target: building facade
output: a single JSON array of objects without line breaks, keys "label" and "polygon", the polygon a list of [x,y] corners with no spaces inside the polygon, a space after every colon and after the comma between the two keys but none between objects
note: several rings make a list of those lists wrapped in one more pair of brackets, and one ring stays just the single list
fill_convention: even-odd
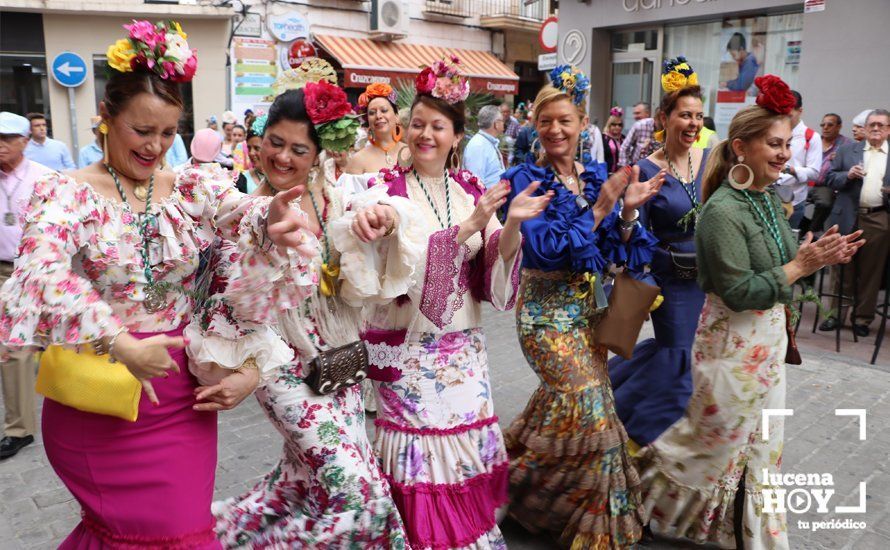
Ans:
[{"label": "building facade", "polygon": [[[125,35],[122,26],[135,18],[154,20],[173,19],[180,21],[187,32],[190,46],[198,50],[199,60],[198,70],[192,82],[183,86],[186,108],[180,123],[180,132],[187,142],[196,127],[210,115],[222,112],[226,106],[226,48],[231,26],[232,7],[216,7],[208,3],[155,3],[138,0],[4,0],[0,20],[0,109],[19,113],[44,112],[50,121],[53,137],[69,144],[76,159],[75,141],[82,147],[94,140],[88,120],[96,114],[106,83],[105,54],[108,46]],[[87,63],[86,81],[74,91],[77,139],[73,140],[68,90],[54,81],[48,70],[54,57],[65,50],[79,54]]]},{"label": "building facade", "polygon": [[340,81],[354,101],[361,89],[371,82],[397,83],[410,80],[420,64],[428,63],[448,52],[456,53],[465,60],[475,90],[519,100],[523,95],[533,97],[540,85],[541,76],[537,69],[537,58],[540,51],[537,36],[541,24],[556,7],[548,0],[374,0],[370,1],[330,0],[275,2],[252,0],[236,4],[230,90],[232,107],[239,115],[247,108],[262,108],[274,94],[273,79],[285,70],[299,65],[304,56],[316,55],[331,62],[337,70]]},{"label": "building facade", "polygon": [[804,122],[817,129],[822,115],[831,111],[841,115],[848,134],[852,117],[866,108],[887,107],[890,76],[883,52],[890,48],[890,4],[885,0],[826,0],[822,2],[791,0],[571,0],[560,3],[559,60],[588,69],[593,83],[590,108],[592,117],[603,120],[611,106],[625,107],[626,125],[631,121],[629,107],[641,100],[657,104],[661,97],[660,68],[663,61],[684,54],[697,72],[705,95],[705,114],[714,118],[720,135],[725,137],[729,122],[738,109],[754,101],[756,89],[750,82],[759,74],[777,74],[804,96]]}]

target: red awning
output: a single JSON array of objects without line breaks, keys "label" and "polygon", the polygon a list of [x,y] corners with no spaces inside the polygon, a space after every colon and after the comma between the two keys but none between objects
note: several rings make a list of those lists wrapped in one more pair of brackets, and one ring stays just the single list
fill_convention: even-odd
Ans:
[{"label": "red awning", "polygon": [[519,77],[489,52],[483,51],[390,42],[380,42],[368,39],[352,38],[328,35],[315,35],[314,39],[319,45],[338,61],[344,70],[344,87],[363,88],[374,82],[392,83],[399,80],[410,81],[421,71],[420,67],[452,54],[460,57],[464,72],[470,79],[471,91],[498,95],[518,93]]}]

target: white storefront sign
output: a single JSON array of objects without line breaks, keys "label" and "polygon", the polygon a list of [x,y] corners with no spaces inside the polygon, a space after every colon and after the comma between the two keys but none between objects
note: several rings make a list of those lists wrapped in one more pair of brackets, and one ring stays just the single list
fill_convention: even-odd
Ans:
[{"label": "white storefront sign", "polygon": [[289,12],[284,14],[268,16],[267,21],[268,30],[275,39],[280,42],[291,42],[299,38],[305,38],[309,36],[309,23],[303,15],[297,12]]},{"label": "white storefront sign", "polygon": [[551,70],[556,67],[558,63],[557,58],[557,53],[546,53],[538,55],[538,69],[541,71],[547,71]]}]

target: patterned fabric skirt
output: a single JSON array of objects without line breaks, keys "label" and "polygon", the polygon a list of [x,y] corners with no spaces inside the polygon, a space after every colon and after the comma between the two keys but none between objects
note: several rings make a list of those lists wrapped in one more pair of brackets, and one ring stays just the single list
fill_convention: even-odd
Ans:
[{"label": "patterned fabric skirt", "polygon": [[699,543],[711,542],[726,548],[735,548],[734,524],[735,516],[734,504],[740,481],[745,475],[744,514],[741,522],[745,549],[779,550],[789,548],[785,514],[764,513],[762,491],[766,486],[762,478],[764,470],[777,475],[780,466],[783,442],[783,417],[771,416],[769,423],[769,439],[764,443],[761,432],[763,408],[780,409],[785,407],[785,380],[784,359],[787,343],[784,306],[780,304],[769,310],[733,312],[715,295],[709,293],[701,315],[693,348],[692,374],[694,391],[684,416],[637,456],[643,485],[645,517],[652,520],[653,529],[666,535],[689,538]]},{"label": "patterned fabric skirt", "polygon": [[[149,549],[164,548],[176,550],[192,549],[209,550],[221,548],[213,533],[213,520],[210,510],[213,493],[217,454],[217,413],[193,411],[196,380],[189,372],[184,350],[169,349],[180,370],[169,377],[151,379],[160,403],[154,407],[143,392],[137,421],[131,422],[114,417],[80,411],[49,399],[44,400],[42,427],[46,453],[51,465],[82,508],[82,520],[58,548],[66,550]],[[159,335],[181,336],[182,328],[164,333],[129,333],[139,339]]]},{"label": "patterned fabric skirt", "polygon": [[281,369],[279,375],[255,393],[270,420],[284,438],[283,454],[275,468],[250,490],[239,497],[215,503],[212,510],[217,518],[216,532],[225,547],[234,548],[386,549],[405,548],[404,530],[387,485],[378,467],[366,431],[360,384],[324,396],[318,395],[297,375],[295,369]]},{"label": "patterned fabric skirt", "polygon": [[593,333],[600,316],[591,305],[590,286],[582,276],[565,273],[547,273],[525,270],[517,313],[520,344],[527,360],[541,382],[524,411],[512,424],[506,435],[510,459],[510,514],[530,532],[548,531],[559,536],[561,543],[574,549],[607,549],[628,547],[641,538],[642,526],[639,510],[638,478],[628,454],[626,433],[616,413],[606,366],[607,351],[593,343]]},{"label": "patterned fabric skirt", "polygon": [[392,350],[392,361],[399,366],[401,378],[392,382],[375,382],[378,400],[377,432],[374,445],[392,489],[393,497],[404,520],[410,545],[413,549],[434,548],[502,549],[506,546],[495,519],[495,511],[507,501],[507,459],[502,435],[493,412],[484,334],[480,328],[442,334],[423,333]]}]

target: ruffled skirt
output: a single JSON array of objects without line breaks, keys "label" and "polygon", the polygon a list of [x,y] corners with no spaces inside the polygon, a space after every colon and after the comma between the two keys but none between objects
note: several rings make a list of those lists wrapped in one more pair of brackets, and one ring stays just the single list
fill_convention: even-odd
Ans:
[{"label": "ruffled skirt", "polygon": [[784,514],[763,511],[763,470],[776,475],[780,467],[783,442],[783,417],[770,416],[768,441],[764,442],[761,433],[763,409],[782,409],[785,405],[785,381],[784,358],[787,342],[784,307],[780,304],[769,310],[733,312],[715,295],[708,295],[701,316],[692,352],[694,390],[684,417],[642,451],[637,460],[643,487],[645,517],[657,532],[676,537],[685,537],[700,543],[714,543],[726,548],[735,548],[735,502],[740,480],[745,477],[742,531],[745,549],[783,550],[788,548],[786,519]]},{"label": "ruffled skirt", "polygon": [[281,374],[257,391],[256,396],[270,420],[284,438],[283,454],[275,468],[250,490],[236,498],[214,503],[213,511],[217,519],[216,532],[227,548],[397,549],[406,547],[403,526],[385,481],[376,462],[366,432],[360,384],[323,396],[315,394],[297,374],[297,369],[281,369]]},{"label": "ruffled skirt", "polygon": [[444,334],[423,334],[399,348],[401,378],[393,382],[375,382],[378,400],[378,415],[375,448],[392,489],[393,497],[404,520],[410,545],[414,549],[433,548],[502,549],[506,546],[495,519],[495,511],[507,501],[507,459],[502,435],[493,412],[484,336],[479,328]]},{"label": "ruffled skirt", "polygon": [[578,276],[542,278],[525,271],[520,305],[517,310],[519,340],[526,358],[542,382],[522,414],[512,424],[506,435],[510,460],[510,515],[531,532],[547,531],[559,536],[561,543],[574,549],[598,549],[627,548],[641,538],[642,528],[639,506],[638,478],[627,452],[627,436],[616,413],[606,368],[606,350],[594,345],[592,325],[598,322],[589,301],[588,285]]}]

